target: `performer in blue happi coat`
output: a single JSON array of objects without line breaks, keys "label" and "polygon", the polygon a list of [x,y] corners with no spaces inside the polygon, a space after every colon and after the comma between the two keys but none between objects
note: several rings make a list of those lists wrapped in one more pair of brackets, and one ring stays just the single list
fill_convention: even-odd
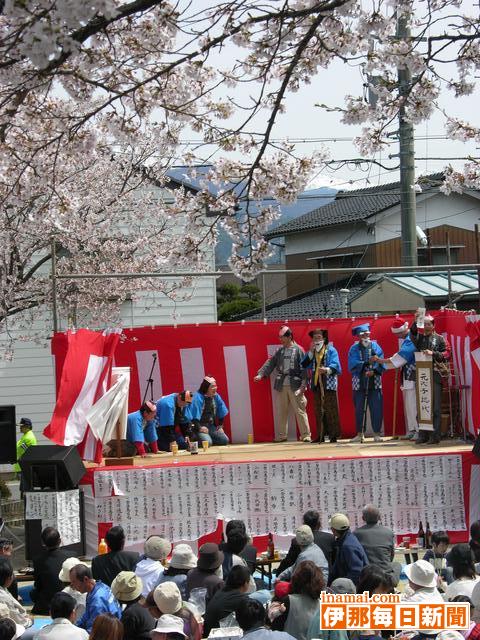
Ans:
[{"label": "performer in blue happi coat", "polygon": [[383,351],[376,341],[370,340],[370,325],[367,323],[353,327],[352,334],[357,340],[351,347],[348,354],[348,368],[352,376],[352,386],[357,436],[350,441],[359,443],[362,439],[363,422],[366,409],[365,400],[368,405],[375,442],[381,442],[381,432],[383,417],[382,374],[386,368],[380,363],[371,361],[374,355],[383,358]]},{"label": "performer in blue happi coat", "polygon": [[127,432],[126,436],[128,441],[134,444],[137,450],[137,454],[145,457],[147,453],[145,446],[147,444],[152,453],[159,453],[157,443],[156,420],[156,407],[154,403],[148,401],[143,404],[139,410],[128,415],[127,424]]},{"label": "performer in blue happi coat", "polygon": [[311,371],[310,386],[313,394],[315,415],[317,427],[317,438],[312,441],[321,443],[325,441],[324,435],[327,435],[331,443],[337,441],[341,434],[337,397],[338,377],[342,372],[337,349],[328,341],[328,330],[316,328],[308,333],[312,340],[310,348],[301,361],[301,366]]},{"label": "performer in blue happi coat", "polygon": [[197,392],[193,396],[192,404],[186,409],[186,415],[193,423],[195,432],[200,441],[206,441],[210,444],[221,445],[221,446],[229,444],[229,439],[223,429],[223,421],[228,412],[228,410],[222,398],[217,392],[217,384],[215,379],[210,376],[205,376]]},{"label": "performer in blue happi coat", "polygon": [[163,397],[158,400],[156,405],[157,411],[157,425],[158,445],[161,451],[170,451],[170,446],[172,442],[176,442],[180,449],[187,449],[192,435],[191,428],[191,420],[186,416],[187,408],[192,402],[192,392],[185,390],[179,393],[173,393]]},{"label": "performer in blue happi coat", "polygon": [[396,369],[401,368],[402,374],[402,389],[404,411],[406,430],[406,438],[410,440],[415,440],[418,435],[418,427],[416,397],[416,373],[415,354],[416,348],[411,339],[408,321],[398,316],[394,320],[391,329],[392,333],[396,335],[402,341],[399,349],[392,357],[382,359],[374,355],[372,359],[385,365],[387,369],[394,368]]}]

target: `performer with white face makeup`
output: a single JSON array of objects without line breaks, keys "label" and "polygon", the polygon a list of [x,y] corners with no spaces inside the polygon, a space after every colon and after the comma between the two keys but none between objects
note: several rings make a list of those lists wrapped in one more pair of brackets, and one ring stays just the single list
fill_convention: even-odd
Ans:
[{"label": "performer with white face makeup", "polygon": [[365,434],[366,417],[367,405],[369,410],[375,442],[381,442],[380,432],[382,427],[383,415],[382,377],[385,367],[381,363],[371,362],[374,355],[383,358],[383,351],[376,341],[372,341],[370,337],[370,325],[367,323],[353,327],[352,334],[357,340],[350,348],[348,356],[348,368],[352,376],[353,401],[355,408],[356,436],[350,442],[362,442]]}]

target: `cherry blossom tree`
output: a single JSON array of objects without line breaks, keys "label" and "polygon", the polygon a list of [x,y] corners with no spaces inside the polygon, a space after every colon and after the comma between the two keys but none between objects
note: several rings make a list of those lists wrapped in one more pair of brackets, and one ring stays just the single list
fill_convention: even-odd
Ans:
[{"label": "cherry blossom tree", "polygon": [[[356,141],[360,153],[368,158],[387,144],[401,106],[412,124],[427,120],[439,105],[440,90],[449,90],[459,99],[472,93],[480,62],[479,19],[463,0],[322,0],[231,0],[227,1],[101,0],[4,0],[0,4],[0,192],[2,248],[0,320],[48,300],[47,281],[40,268],[49,258],[47,239],[55,238],[61,253],[59,268],[74,271],[124,271],[196,266],[201,270],[205,249],[214,243],[217,223],[223,225],[233,239],[231,266],[245,281],[254,277],[271,251],[263,236],[277,215],[275,207],[261,205],[266,197],[281,203],[294,201],[313,171],[327,161],[328,153],[302,158],[291,144],[275,144],[273,133],[288,94],[299,90],[337,60],[361,66],[376,100],[372,105],[361,96],[347,95],[344,105],[328,105],[339,111],[345,124],[362,124],[363,131]],[[212,144],[221,151],[197,194],[182,190],[172,193],[173,205],[161,206],[152,185],[165,185],[169,166],[178,161],[189,165],[194,178],[196,164],[205,161]],[[62,300],[89,308],[100,306],[108,288],[120,300],[138,284],[118,281],[95,285],[74,280],[63,283]],[[480,186],[480,168],[472,159],[462,172],[447,169],[444,191]],[[159,241],[153,251],[147,238],[159,234],[181,217],[187,230],[180,249]],[[446,114],[446,132],[453,139],[480,141],[479,127]],[[185,152],[180,135],[186,131],[195,132],[203,142]],[[409,69],[413,78],[407,90],[399,91],[398,68]],[[399,19],[410,29],[411,36],[399,38],[395,27]],[[168,284],[153,281],[141,284],[170,293]],[[457,68],[450,78],[452,60]],[[204,216],[206,208],[217,215]],[[235,55],[222,56],[227,49]]]}]

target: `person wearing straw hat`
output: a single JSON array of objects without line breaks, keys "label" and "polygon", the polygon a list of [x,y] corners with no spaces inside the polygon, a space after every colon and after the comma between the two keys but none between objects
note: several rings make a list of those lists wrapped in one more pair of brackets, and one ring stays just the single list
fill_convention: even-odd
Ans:
[{"label": "person wearing straw hat", "polygon": [[147,640],[151,637],[150,632],[155,628],[155,620],[147,609],[143,605],[144,600],[142,594],[143,586],[142,581],[135,573],[128,571],[122,571],[116,577],[112,583],[111,588],[113,594],[121,604],[125,607],[122,613],[121,621],[124,627],[124,640]]},{"label": "person wearing straw hat", "polygon": [[137,454],[142,457],[147,456],[146,444],[152,453],[159,453],[157,441],[156,422],[156,416],[157,410],[156,406],[153,402],[145,401],[138,411],[129,414],[127,420],[127,432],[126,437],[128,441],[134,444],[137,450]]},{"label": "person wearing straw hat", "polygon": [[134,570],[135,574],[141,578],[143,586],[142,594],[145,598],[151,590],[155,588],[163,576],[164,570],[164,563],[170,553],[172,546],[168,540],[154,535],[147,538],[144,544],[144,556],[137,564]]},{"label": "person wearing straw hat", "polygon": [[172,582],[176,584],[180,590],[183,599],[186,600],[187,586],[187,576],[190,570],[197,566],[197,558],[189,544],[177,544],[173,549],[169,565],[160,577],[157,584],[161,584],[167,582]]},{"label": "person wearing straw hat", "polygon": [[307,374],[301,363],[305,355],[303,348],[295,342],[292,330],[287,326],[282,326],[279,332],[279,339],[282,345],[262,366],[253,380],[257,382],[269,376],[275,371],[274,389],[276,393],[276,401],[278,408],[278,416],[279,432],[274,442],[286,442],[288,438],[288,419],[291,407],[294,411],[302,442],[311,442],[311,435],[308,417],[306,411],[307,401],[305,394]]},{"label": "person wearing straw hat", "polygon": [[418,434],[418,426],[415,382],[416,378],[415,353],[415,347],[410,337],[410,331],[408,321],[398,315],[394,320],[391,326],[391,332],[401,341],[399,350],[392,356],[385,358],[381,358],[377,356],[372,356],[372,361],[385,365],[387,369],[401,369],[402,375],[402,382],[401,386],[403,401],[406,432],[406,439],[413,440],[417,438]]},{"label": "person wearing straw hat", "polygon": [[437,588],[438,577],[432,564],[424,560],[417,560],[416,562],[406,565],[404,572],[408,579],[410,589],[402,597],[402,601],[415,602],[422,602],[441,603],[445,601]]},{"label": "person wearing straw hat", "polygon": [[59,580],[65,585],[63,592],[73,597],[76,603],[75,612],[77,618],[80,618],[84,613],[86,605],[86,593],[81,593],[77,591],[71,586],[70,579],[70,570],[75,566],[79,564],[87,565],[79,560],[78,558],[72,557],[66,559],[63,563],[59,576]]},{"label": "person wearing straw hat", "polygon": [[366,417],[367,405],[369,410],[375,442],[382,442],[381,432],[383,417],[382,375],[385,369],[384,365],[372,361],[373,356],[384,357],[383,351],[376,341],[371,340],[370,323],[366,323],[353,327],[352,334],[356,341],[350,348],[348,355],[348,368],[352,376],[353,401],[355,409],[356,435],[350,442],[362,442],[365,434]]},{"label": "person wearing straw hat", "polygon": [[317,429],[317,438],[313,441],[322,443],[326,434],[330,443],[335,443],[340,436],[340,424],[337,393],[338,383],[338,376],[342,373],[338,352],[328,339],[328,330],[319,328],[315,328],[308,333],[312,340],[309,351],[305,355],[301,363],[304,368],[311,370],[310,387],[313,393],[314,407]]}]

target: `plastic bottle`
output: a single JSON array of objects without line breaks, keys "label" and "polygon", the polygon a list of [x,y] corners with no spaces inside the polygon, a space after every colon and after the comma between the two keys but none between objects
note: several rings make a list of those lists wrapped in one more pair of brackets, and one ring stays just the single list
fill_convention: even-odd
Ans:
[{"label": "plastic bottle", "polygon": [[102,538],[99,543],[98,546],[98,554],[101,555],[105,554],[108,552],[108,548],[107,543],[106,543],[104,538]]}]

